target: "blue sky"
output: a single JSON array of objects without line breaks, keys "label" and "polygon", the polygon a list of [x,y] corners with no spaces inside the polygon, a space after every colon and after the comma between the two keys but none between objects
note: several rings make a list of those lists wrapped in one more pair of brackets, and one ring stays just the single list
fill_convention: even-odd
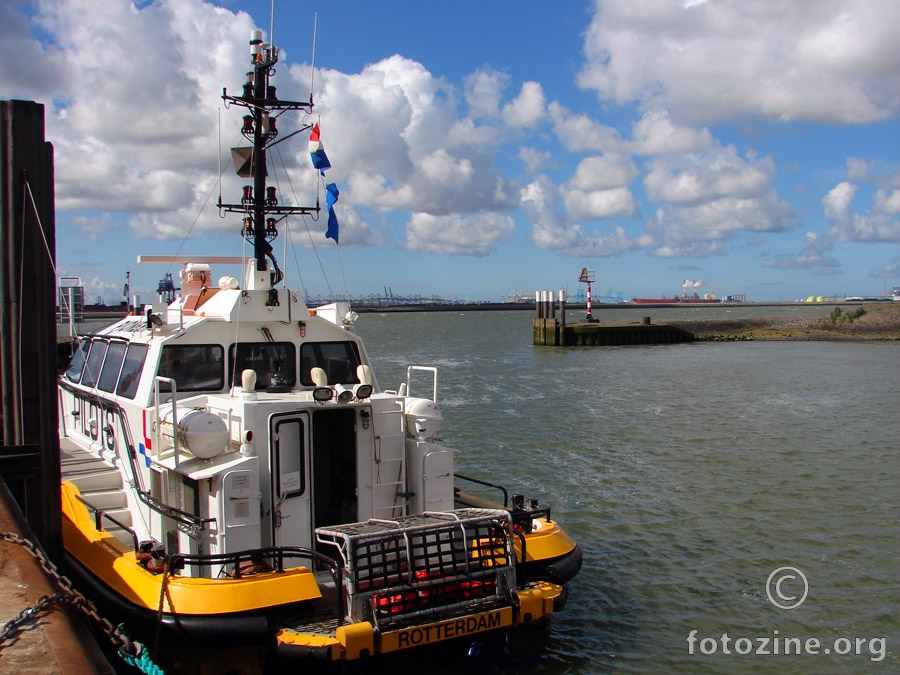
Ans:
[{"label": "blue sky", "polygon": [[[319,10],[313,112],[332,166],[326,177],[340,187],[341,250],[324,237],[325,222],[292,221],[274,246],[289,283],[313,295],[366,296],[390,288],[396,294],[499,300],[505,293],[564,288],[576,293],[580,268],[596,270],[595,297],[610,291],[632,298],[679,293],[684,280],[703,280],[700,292],[746,295],[749,300],[790,300],[814,295],[877,294],[900,284],[900,13],[896,0],[784,0],[601,0],[567,3],[457,0],[452,2],[334,0],[324,4],[278,1],[273,42],[282,50],[275,81],[280,98],[305,99],[309,92],[314,11]],[[221,108],[221,88],[238,93],[247,67],[249,31],[270,26],[270,0],[162,1],[8,0],[0,8],[0,98],[33,99],[46,105],[47,133],[56,151],[57,256],[60,273],[83,278],[87,299],[118,303],[127,270],[133,291],[148,301],[168,268],[135,264],[137,254],[242,254],[244,246],[235,217],[220,218],[216,208],[219,156],[239,140],[240,112]],[[316,185],[304,133],[272,157],[282,199],[311,199]],[[225,173],[222,183],[224,201],[235,200],[242,181]],[[279,120],[283,135],[307,120]]]}]

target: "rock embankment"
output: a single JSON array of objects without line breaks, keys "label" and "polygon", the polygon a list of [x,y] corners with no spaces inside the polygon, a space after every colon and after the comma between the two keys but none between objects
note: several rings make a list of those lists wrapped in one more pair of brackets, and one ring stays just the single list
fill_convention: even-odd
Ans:
[{"label": "rock embankment", "polygon": [[841,310],[829,317],[818,319],[784,318],[760,318],[729,320],[691,321],[674,321],[669,324],[693,332],[696,340],[707,341],[770,340],[900,340],[900,303],[877,303],[863,306],[866,313],[853,317],[857,309]]}]

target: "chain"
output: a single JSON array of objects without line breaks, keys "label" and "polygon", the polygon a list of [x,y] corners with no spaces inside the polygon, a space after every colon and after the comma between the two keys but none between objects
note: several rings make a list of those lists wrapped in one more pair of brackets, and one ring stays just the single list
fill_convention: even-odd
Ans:
[{"label": "chain", "polygon": [[0,648],[20,631],[22,626],[31,621],[54,604],[62,600],[63,594],[58,592],[51,595],[44,595],[33,605],[22,610],[14,617],[6,623],[0,636]]},{"label": "chain", "polygon": [[95,623],[123,656],[134,658],[140,654],[141,648],[140,644],[132,641],[124,633],[124,626],[114,628],[108,620],[100,616],[94,603],[75,589],[70,580],[59,572],[55,564],[48,560],[41,550],[30,541],[13,533],[0,532],[0,539],[22,546],[35,558],[45,573],[54,580],[61,591],[41,598],[32,606],[21,611],[11,620],[7,622],[0,636],[0,649],[4,646],[5,642],[18,633],[23,625],[51,607],[54,603],[70,606]]}]

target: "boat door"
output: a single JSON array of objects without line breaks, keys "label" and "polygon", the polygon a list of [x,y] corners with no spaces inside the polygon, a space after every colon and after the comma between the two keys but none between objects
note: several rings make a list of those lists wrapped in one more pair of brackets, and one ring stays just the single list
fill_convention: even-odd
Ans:
[{"label": "boat door", "polygon": [[355,408],[341,407],[314,411],[312,415],[312,461],[313,509],[314,527],[319,527],[356,522],[358,518],[356,414]]},{"label": "boat door", "polygon": [[272,516],[273,542],[275,546],[311,546],[311,511],[310,488],[308,478],[309,454],[309,415],[305,413],[289,413],[270,417],[270,446],[272,474]]}]

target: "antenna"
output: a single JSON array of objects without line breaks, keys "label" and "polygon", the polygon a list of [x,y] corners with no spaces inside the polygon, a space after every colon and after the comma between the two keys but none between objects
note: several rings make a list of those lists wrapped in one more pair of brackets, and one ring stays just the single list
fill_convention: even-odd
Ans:
[{"label": "antenna", "polygon": [[317,37],[317,22],[318,14],[317,10],[314,14],[314,31],[312,43],[311,73],[310,90],[310,95],[309,100],[311,105],[313,102],[314,79],[315,69],[316,39]]},{"label": "antenna", "polygon": [[270,26],[269,37],[269,42],[273,47],[275,46],[274,37],[274,22],[275,4],[275,0],[271,1]]}]

